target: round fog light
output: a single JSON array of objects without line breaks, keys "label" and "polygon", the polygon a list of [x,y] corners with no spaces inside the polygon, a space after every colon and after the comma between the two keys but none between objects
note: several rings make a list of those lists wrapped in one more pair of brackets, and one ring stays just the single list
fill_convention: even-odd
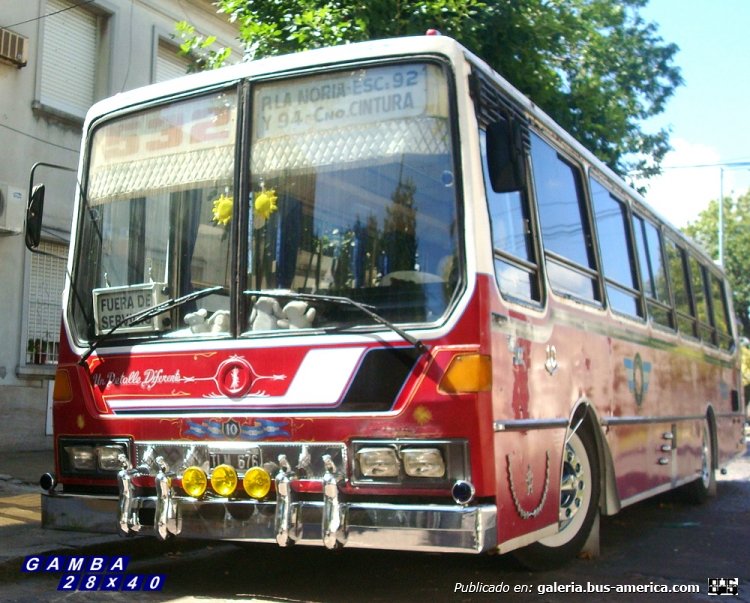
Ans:
[{"label": "round fog light", "polygon": [[474,486],[469,482],[463,480],[459,480],[453,485],[451,493],[455,502],[462,505],[466,505],[474,498],[475,492]]},{"label": "round fog light", "polygon": [[261,499],[265,497],[270,490],[271,484],[271,479],[268,473],[263,468],[255,466],[249,469],[245,474],[243,478],[243,486],[246,493],[251,497],[257,499]]},{"label": "round fog light", "polygon": [[191,497],[198,498],[203,495],[207,487],[207,478],[205,473],[201,468],[194,466],[185,469],[182,479],[182,486],[185,492]]},{"label": "round fog light", "polygon": [[236,489],[238,482],[237,474],[234,468],[229,465],[223,464],[216,467],[213,471],[210,479],[212,487],[217,494],[227,497],[231,495]]}]

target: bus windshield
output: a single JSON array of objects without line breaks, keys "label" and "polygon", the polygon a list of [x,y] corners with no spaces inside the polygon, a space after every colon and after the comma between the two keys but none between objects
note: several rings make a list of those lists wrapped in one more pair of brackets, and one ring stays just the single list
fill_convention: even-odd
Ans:
[{"label": "bus windshield", "polygon": [[[71,296],[73,323],[79,340],[93,340],[117,326],[118,338],[135,336],[198,337],[254,336],[269,331],[380,325],[353,306],[325,302],[327,296],[343,296],[365,305],[388,321],[409,324],[437,322],[445,313],[459,282],[456,178],[452,147],[447,80],[441,67],[430,63],[402,63],[253,83],[248,136],[237,134],[237,96],[234,88],[156,106],[107,120],[92,131],[74,275],[75,294]],[[222,288],[138,323],[128,324],[123,319],[174,298],[218,286]],[[247,198],[242,199],[234,186],[249,173]],[[235,141],[247,138],[250,152],[238,153]]]}]

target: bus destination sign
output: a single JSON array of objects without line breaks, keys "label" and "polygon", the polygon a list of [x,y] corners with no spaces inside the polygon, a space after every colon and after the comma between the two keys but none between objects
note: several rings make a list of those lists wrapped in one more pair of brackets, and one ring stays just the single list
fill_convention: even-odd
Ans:
[{"label": "bus destination sign", "polygon": [[288,80],[262,86],[257,90],[255,100],[255,139],[297,135],[315,130],[344,127],[350,125],[376,122],[424,115],[428,109],[428,80],[430,72],[428,65],[408,64],[366,69],[322,76]]}]

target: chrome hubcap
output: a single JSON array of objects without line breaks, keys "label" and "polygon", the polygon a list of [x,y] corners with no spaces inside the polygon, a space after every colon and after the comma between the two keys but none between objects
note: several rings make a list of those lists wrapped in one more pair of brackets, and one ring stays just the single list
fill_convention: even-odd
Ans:
[{"label": "chrome hubcap", "polygon": [[702,439],[701,462],[702,460],[701,473],[701,479],[703,484],[707,489],[710,485],[711,479],[711,467],[712,463],[711,460],[710,439],[708,435],[708,427],[704,424],[703,428]]},{"label": "chrome hubcap", "polygon": [[559,519],[561,523],[560,528],[564,529],[581,509],[583,505],[584,494],[587,486],[585,471],[581,462],[572,445],[569,442],[566,446],[565,459],[563,463],[561,485],[561,498],[559,514]]}]

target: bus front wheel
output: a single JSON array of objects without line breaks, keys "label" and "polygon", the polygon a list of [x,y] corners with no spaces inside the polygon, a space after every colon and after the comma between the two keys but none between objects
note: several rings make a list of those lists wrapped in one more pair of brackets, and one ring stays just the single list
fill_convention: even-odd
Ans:
[{"label": "bus front wheel", "polygon": [[571,434],[565,446],[561,477],[559,512],[559,529],[557,533],[542,539],[513,553],[516,558],[526,567],[533,570],[544,570],[556,567],[576,556],[584,546],[596,518],[600,491],[600,473],[595,452],[596,448],[594,438],[589,430],[582,428]]}]

